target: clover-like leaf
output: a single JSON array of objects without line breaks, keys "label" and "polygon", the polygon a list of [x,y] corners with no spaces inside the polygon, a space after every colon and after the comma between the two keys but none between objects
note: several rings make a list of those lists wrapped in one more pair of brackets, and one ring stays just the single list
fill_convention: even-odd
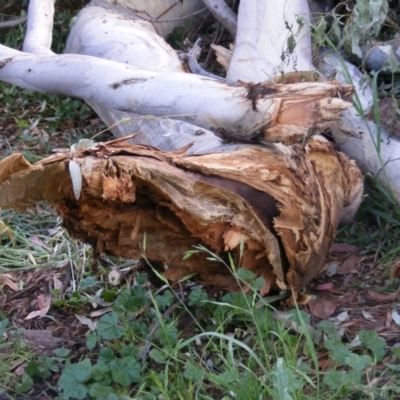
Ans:
[{"label": "clover-like leaf", "polygon": [[359,338],[362,343],[370,350],[373,352],[377,360],[382,360],[385,354],[385,350],[384,348],[386,343],[384,339],[378,336],[378,333],[375,331],[371,331],[361,330],[359,333]]},{"label": "clover-like leaf", "polygon": [[102,337],[107,340],[117,339],[123,336],[125,332],[125,328],[117,324],[119,319],[119,314],[115,312],[110,313],[105,315],[100,318],[98,322],[97,327],[98,334]]},{"label": "clover-like leaf", "polygon": [[112,373],[112,377],[114,381],[126,386],[130,385],[133,382],[138,382],[140,378],[140,373],[141,367],[138,361],[132,356],[128,356],[120,359],[116,359],[112,361],[109,365]]},{"label": "clover-like leaf", "polygon": [[64,393],[63,392],[64,398],[71,398],[82,399],[86,398],[88,390],[86,385],[84,384],[91,376],[92,369],[91,364],[89,359],[85,359],[85,360],[79,363],[73,364],[67,364],[58,382],[59,386],[63,389]]}]

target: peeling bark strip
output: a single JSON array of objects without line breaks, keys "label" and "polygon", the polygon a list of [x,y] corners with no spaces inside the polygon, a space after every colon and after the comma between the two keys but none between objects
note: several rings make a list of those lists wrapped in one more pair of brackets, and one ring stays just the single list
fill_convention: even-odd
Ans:
[{"label": "peeling bark strip", "polygon": [[[187,155],[182,152],[164,152],[148,146],[127,144],[118,140],[77,151],[73,160],[80,166],[83,179],[81,197],[76,201],[68,168],[69,152],[55,154],[32,166],[19,155],[13,155],[0,162],[0,208],[24,209],[43,199],[52,204],[63,218],[63,224],[71,234],[91,244],[97,253],[104,252],[137,260],[142,257],[142,243],[146,239],[146,258],[156,265],[169,265],[163,273],[169,280],[176,281],[193,273],[199,282],[233,290],[237,289],[236,283],[229,269],[225,265],[207,260],[207,254],[198,253],[183,261],[183,255],[201,243],[228,262],[228,252],[232,255],[237,267],[243,267],[264,278],[265,285],[261,292],[265,294],[272,290],[292,288],[299,290],[317,274],[330,247],[339,219],[352,216],[360,201],[362,192],[362,177],[357,167],[323,138],[317,136],[305,146],[286,147],[282,145],[237,147],[229,151],[197,155]],[[245,248],[241,254],[241,241]]]},{"label": "peeling bark strip", "polygon": [[12,58],[5,58],[7,59],[0,60],[0,69],[1,69],[7,65],[8,63],[12,61]]}]

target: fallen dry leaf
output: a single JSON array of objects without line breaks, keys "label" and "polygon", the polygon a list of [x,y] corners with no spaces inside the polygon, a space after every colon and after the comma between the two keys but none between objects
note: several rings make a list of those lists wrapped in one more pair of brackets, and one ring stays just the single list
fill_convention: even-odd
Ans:
[{"label": "fallen dry leaf", "polygon": [[322,298],[318,298],[318,299],[310,301],[308,305],[309,305],[310,310],[314,316],[321,319],[325,319],[330,317],[335,312],[337,305],[335,301]]},{"label": "fallen dry leaf", "polygon": [[373,316],[371,314],[364,310],[362,310],[362,314],[365,319],[370,321],[375,322],[375,320]]},{"label": "fallen dry leaf", "polygon": [[391,315],[393,320],[395,323],[395,324],[400,326],[400,315],[397,311],[393,310]]},{"label": "fallen dry leaf", "polygon": [[344,243],[333,243],[331,247],[331,253],[350,253],[348,252],[354,253],[359,251],[360,249],[359,247],[352,245]]},{"label": "fallen dry leaf", "polygon": [[320,291],[327,291],[333,289],[334,285],[332,281],[330,282],[328,282],[316,285],[314,288],[315,290]]},{"label": "fallen dry leaf", "polygon": [[100,310],[94,311],[90,313],[90,316],[93,317],[101,316],[112,311],[112,309],[111,307],[107,307],[105,308]]},{"label": "fallen dry leaf", "polygon": [[387,312],[385,327],[388,328],[390,328],[392,323],[392,315],[390,311]]},{"label": "fallen dry leaf", "polygon": [[319,360],[318,362],[320,369],[324,369],[328,370],[334,367],[336,363],[335,362],[335,361],[327,357],[324,358]]},{"label": "fallen dry leaf", "polygon": [[337,274],[345,275],[350,273],[354,273],[356,272],[355,268],[357,264],[358,260],[358,256],[356,254],[352,254],[342,262],[339,266],[337,270]]},{"label": "fallen dry leaf", "polygon": [[331,276],[335,274],[338,266],[339,265],[337,261],[331,261],[327,263],[326,263],[322,266],[320,270],[320,274],[323,274],[321,273],[325,272],[329,270],[334,272],[332,273],[328,273],[327,275]]},{"label": "fallen dry leaf", "polygon": [[75,314],[76,318],[84,325],[88,327],[91,331],[95,331],[96,330],[97,322],[93,321],[85,316],[81,315]]},{"label": "fallen dry leaf", "polygon": [[33,318],[45,316],[49,310],[51,305],[51,297],[40,294],[37,299],[37,303],[39,310],[33,311],[28,314],[25,318],[25,320],[33,319]]},{"label": "fallen dry leaf", "polygon": [[47,252],[51,253],[51,249],[46,245],[45,244],[41,239],[35,236],[31,237],[29,239],[30,242],[39,246],[46,250]]},{"label": "fallen dry leaf", "polygon": [[9,274],[0,274],[1,282],[2,280],[3,284],[7,286],[12,290],[16,292],[20,290],[18,284],[13,281],[13,277]]},{"label": "fallen dry leaf", "polygon": [[341,323],[345,321],[347,319],[349,315],[348,311],[344,311],[340,313],[335,317],[337,318],[334,318],[335,321]]},{"label": "fallen dry leaf", "polygon": [[32,348],[36,355],[41,356],[51,356],[54,349],[58,348],[63,339],[59,338],[53,337],[51,332],[48,330],[27,330],[22,335],[29,345]]},{"label": "fallen dry leaf", "polygon": [[113,285],[115,286],[119,284],[121,277],[121,272],[115,268],[114,268],[109,272],[108,277],[108,282]]},{"label": "fallen dry leaf", "polygon": [[391,302],[396,301],[398,297],[400,294],[400,286],[395,292],[387,294],[384,294],[378,293],[372,290],[367,290],[366,295],[366,297],[370,300],[378,302]]},{"label": "fallen dry leaf", "polygon": [[[56,275],[56,273],[53,277],[53,281],[54,289],[59,290],[61,290],[63,286],[62,282],[60,281]],[[59,275],[58,273],[57,275]]]},{"label": "fallen dry leaf", "polygon": [[25,373],[25,364],[23,364],[19,366],[15,369],[15,372],[14,370],[15,375],[19,376],[23,376]]},{"label": "fallen dry leaf", "polygon": [[400,279],[400,261],[396,263],[392,268],[391,274],[391,278],[395,278]]}]

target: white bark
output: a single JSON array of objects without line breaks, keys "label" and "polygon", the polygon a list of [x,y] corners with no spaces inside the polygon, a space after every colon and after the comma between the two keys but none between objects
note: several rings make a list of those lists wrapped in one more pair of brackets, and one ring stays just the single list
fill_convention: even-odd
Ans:
[{"label": "white bark", "polygon": [[203,9],[204,5],[201,0],[145,0],[92,0],[89,5],[98,6],[112,11],[122,16],[151,22],[159,35],[165,38],[176,27],[181,25],[190,19],[191,16],[197,15],[198,12]]},{"label": "white bark", "polygon": [[[234,81],[239,80],[256,83],[265,81],[283,73],[294,71],[307,71],[313,69],[311,58],[311,37],[309,33],[307,23],[310,18],[307,0],[281,0],[277,1],[271,0],[262,1],[248,0],[242,0],[239,7],[238,30],[234,52],[227,76],[228,79]],[[302,18],[305,22],[304,27],[300,29],[297,18]],[[294,48],[289,44],[294,39]]]},{"label": "white bark", "polygon": [[[76,22],[70,32],[66,47],[66,53],[83,54],[116,61],[150,71],[184,73],[182,64],[177,54],[156,32],[154,25],[148,21],[138,20],[134,13],[128,14],[130,18],[121,18],[121,10],[97,0],[79,12]],[[133,132],[139,133],[135,138],[129,139],[131,143],[145,144],[157,147],[165,151],[175,151],[193,143],[188,152],[207,151],[220,148],[221,140],[210,131],[187,122],[181,121],[171,118],[144,117],[131,112],[123,112],[109,106],[89,101],[91,106],[117,137],[127,136]]]},{"label": "white bark", "polygon": [[35,54],[43,54],[50,55],[54,54],[50,49],[52,41],[53,20],[54,14],[54,6],[55,0],[30,0],[28,10],[28,18],[26,34],[23,47],[24,52]]},{"label": "white bark", "polygon": [[332,53],[326,53],[319,59],[318,66],[325,74],[335,77],[339,82],[352,82],[357,92],[356,102],[362,110],[363,118],[354,107],[343,112],[341,129],[333,129],[333,136],[341,151],[356,161],[363,172],[368,172],[380,178],[385,185],[391,190],[396,201],[400,206],[400,140],[382,127],[378,127],[373,121],[367,121],[366,117],[373,106],[373,95],[370,86],[363,83],[362,74],[354,65],[339,59]]},{"label": "white bark", "polygon": [[256,111],[251,100],[247,98],[248,88],[241,86],[228,86],[218,81],[191,74],[177,73],[160,73],[141,70],[132,66],[87,56],[69,54],[52,56],[37,56],[21,53],[17,56],[6,47],[0,45],[0,60],[4,65],[0,70],[0,80],[28,89],[54,94],[64,94],[99,103],[115,109],[146,115],[165,116],[187,121],[197,126],[214,131],[223,129],[228,136],[241,135],[244,140],[250,140],[255,133],[270,123],[280,106],[280,100],[273,97],[258,99]]},{"label": "white bark", "polygon": [[209,9],[217,20],[229,31],[231,35],[235,38],[237,33],[237,15],[228,6],[224,0],[203,0],[203,2]]},{"label": "white bark", "polygon": [[177,54],[157,33],[152,23],[136,19],[122,18],[118,13],[95,6],[90,6],[81,10],[77,16],[77,20],[70,32],[66,47],[66,53],[83,54],[131,65],[148,71],[167,72],[184,72],[181,62]]}]

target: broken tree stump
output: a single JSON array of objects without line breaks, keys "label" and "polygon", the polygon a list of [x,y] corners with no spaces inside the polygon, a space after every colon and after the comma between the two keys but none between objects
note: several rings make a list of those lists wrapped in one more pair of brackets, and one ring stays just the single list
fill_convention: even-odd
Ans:
[{"label": "broken tree stump", "polygon": [[[264,278],[265,285],[261,292],[265,294],[274,289],[293,289],[298,291],[317,275],[331,244],[339,221],[353,216],[360,202],[363,188],[361,173],[354,163],[321,136],[316,135],[306,143],[288,147],[278,143],[266,146],[248,145],[227,146],[226,151],[192,155],[184,153],[186,149],[176,152],[165,152],[146,145],[133,145],[119,139],[108,143],[100,143],[88,148],[80,148],[72,156],[68,150],[60,151],[31,166],[21,155],[13,155],[0,162],[0,207],[22,210],[43,199],[51,204],[63,218],[63,224],[69,233],[92,245],[96,253],[106,253],[139,260],[144,254],[150,262],[165,266],[162,272],[172,282],[192,274],[198,282],[232,290],[237,289],[237,284],[229,269],[228,252],[232,255],[237,268],[245,268]],[[78,200],[75,195],[69,167],[71,161],[79,165],[82,177],[81,192]],[[185,260],[183,255],[197,245],[203,245],[226,261],[226,265],[207,259],[209,254],[198,252]]]}]

